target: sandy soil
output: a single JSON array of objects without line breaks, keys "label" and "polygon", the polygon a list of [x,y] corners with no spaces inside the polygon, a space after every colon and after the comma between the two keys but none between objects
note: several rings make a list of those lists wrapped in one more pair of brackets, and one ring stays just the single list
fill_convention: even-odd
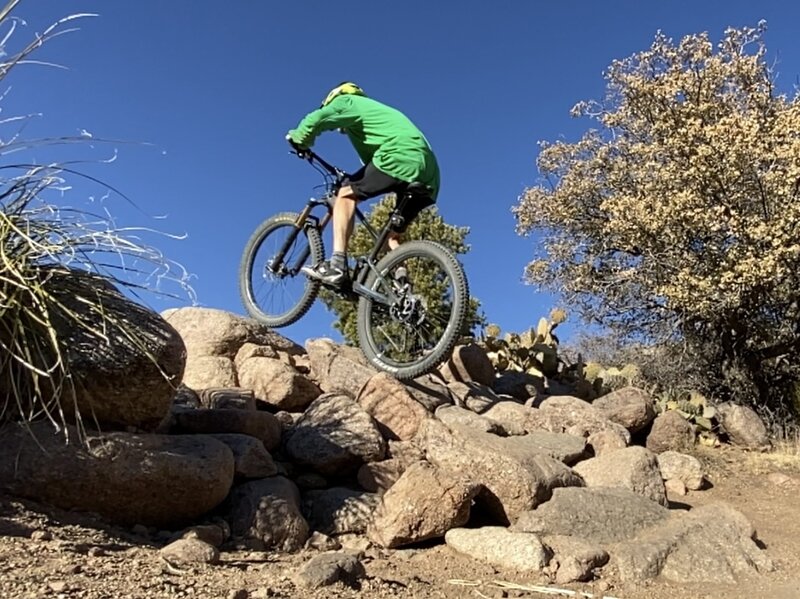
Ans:
[{"label": "sandy soil", "polygon": [[319,597],[348,598],[417,597],[421,599],[483,597],[550,597],[532,587],[562,588],[580,593],[624,599],[800,599],[800,456],[784,452],[754,454],[727,448],[697,451],[706,466],[710,488],[681,497],[669,497],[675,506],[696,506],[715,501],[727,501],[749,517],[758,530],[758,538],[776,565],[774,573],[755,575],[734,586],[706,585],[676,585],[658,581],[638,585],[622,584],[602,574],[595,582],[555,587],[544,576],[533,577],[495,570],[457,555],[439,543],[395,552],[369,548],[362,559],[368,575],[358,591],[337,585],[312,592],[295,587],[293,572],[314,554],[310,552],[291,555],[241,551],[223,551],[221,564],[199,569],[179,571],[167,566],[159,557],[160,538],[152,531],[124,529],[107,526],[89,515],[70,513],[0,496],[0,598],[111,599],[195,597],[213,599],[260,599],[270,597]]}]

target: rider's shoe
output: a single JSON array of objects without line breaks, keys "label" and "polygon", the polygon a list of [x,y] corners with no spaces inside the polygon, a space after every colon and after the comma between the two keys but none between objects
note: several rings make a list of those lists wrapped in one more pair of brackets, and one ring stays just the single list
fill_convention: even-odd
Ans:
[{"label": "rider's shoe", "polygon": [[341,269],[331,265],[329,261],[324,261],[314,266],[304,266],[300,270],[310,278],[319,281],[325,285],[335,288],[343,288],[349,280],[349,274],[346,268]]}]

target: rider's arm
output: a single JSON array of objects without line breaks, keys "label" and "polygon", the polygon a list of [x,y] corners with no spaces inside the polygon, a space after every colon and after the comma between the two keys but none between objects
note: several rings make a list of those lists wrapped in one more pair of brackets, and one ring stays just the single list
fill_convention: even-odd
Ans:
[{"label": "rider's arm", "polygon": [[346,128],[356,122],[358,117],[353,108],[348,96],[339,96],[326,106],[310,113],[300,122],[296,128],[289,131],[289,135],[295,144],[304,148],[311,148],[316,138],[320,133],[341,128]]}]

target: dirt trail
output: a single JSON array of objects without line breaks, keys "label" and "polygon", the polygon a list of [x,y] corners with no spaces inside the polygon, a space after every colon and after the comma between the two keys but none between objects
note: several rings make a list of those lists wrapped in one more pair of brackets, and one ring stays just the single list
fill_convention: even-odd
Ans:
[{"label": "dirt trail", "polygon": [[[294,572],[311,554],[284,555],[258,552],[223,551],[221,564],[198,571],[181,572],[167,567],[158,555],[158,540],[146,532],[110,527],[87,515],[64,512],[0,496],[0,599],[121,599],[193,597],[231,599],[282,597],[380,598],[385,597],[445,598],[490,597],[556,597],[522,589],[500,588],[491,581],[556,588],[543,577],[527,577],[495,570],[459,556],[440,544],[396,551],[368,549],[363,560],[368,575],[359,592],[336,585],[312,593],[296,588],[291,579]],[[773,573],[751,577],[734,586],[708,585],[676,585],[658,581],[633,586],[605,578],[591,583],[567,585],[573,591],[624,599],[800,599],[800,455],[754,454],[726,448],[697,451],[706,468],[711,487],[682,497],[669,497],[675,505],[699,506],[714,501],[727,501],[750,518],[776,569]]]}]

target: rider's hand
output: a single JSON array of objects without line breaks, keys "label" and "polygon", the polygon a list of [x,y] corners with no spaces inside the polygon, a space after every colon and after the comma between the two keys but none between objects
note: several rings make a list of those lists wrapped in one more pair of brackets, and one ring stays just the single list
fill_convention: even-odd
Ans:
[{"label": "rider's hand", "polygon": [[290,145],[294,150],[298,152],[302,152],[308,148],[306,148],[302,147],[299,143],[295,142],[291,135],[291,133],[287,133],[285,137],[285,138]]}]

